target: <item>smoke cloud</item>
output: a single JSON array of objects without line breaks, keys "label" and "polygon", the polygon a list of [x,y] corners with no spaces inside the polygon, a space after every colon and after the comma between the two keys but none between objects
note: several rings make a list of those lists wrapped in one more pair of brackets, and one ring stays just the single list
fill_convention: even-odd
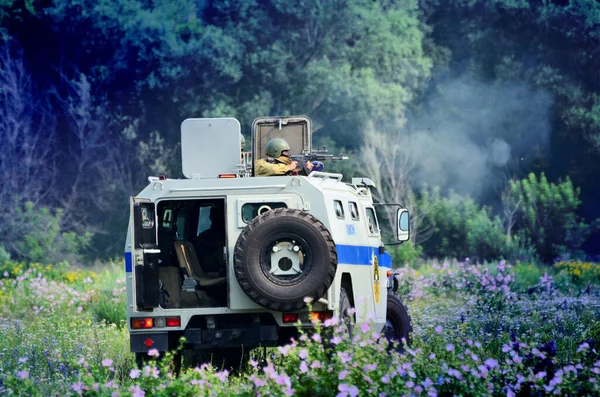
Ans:
[{"label": "smoke cloud", "polygon": [[550,129],[549,116],[553,98],[545,92],[515,83],[500,83],[484,84],[468,76],[438,84],[436,91],[430,94],[426,100],[426,104],[419,114],[408,117],[408,135],[403,138],[403,146],[416,165],[415,182],[438,186],[447,191],[451,189],[458,193],[480,198],[487,195],[508,174],[513,175],[518,172],[524,172],[533,157],[545,151],[549,143]]}]

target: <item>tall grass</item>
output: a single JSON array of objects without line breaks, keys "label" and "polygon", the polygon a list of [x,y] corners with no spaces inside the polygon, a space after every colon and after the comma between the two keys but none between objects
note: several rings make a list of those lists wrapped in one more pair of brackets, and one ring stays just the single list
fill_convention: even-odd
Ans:
[{"label": "tall grass", "polygon": [[5,262],[0,269],[0,383],[1,392],[16,395],[203,395],[220,396],[293,395],[300,396],[503,395],[599,395],[600,358],[597,351],[600,334],[600,290],[595,283],[576,284],[569,273],[573,267],[547,268],[519,264],[513,267],[503,262],[484,266],[466,263],[429,263],[417,269],[400,269],[397,276],[413,320],[414,332],[412,346],[402,355],[368,325],[358,327],[351,340],[334,320],[318,325],[321,331],[300,338],[289,345],[269,350],[261,362],[251,361],[246,370],[234,375],[205,364],[197,368],[184,368],[178,377],[173,374],[169,357],[137,369],[128,345],[128,334],[123,324],[125,313],[123,267],[117,263],[93,270],[50,267]]}]

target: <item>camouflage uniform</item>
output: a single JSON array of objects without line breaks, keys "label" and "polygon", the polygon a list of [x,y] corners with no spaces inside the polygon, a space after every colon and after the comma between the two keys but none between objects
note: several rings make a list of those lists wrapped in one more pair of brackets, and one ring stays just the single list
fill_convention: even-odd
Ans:
[{"label": "camouflage uniform", "polygon": [[291,175],[293,171],[288,170],[288,166],[292,161],[289,157],[283,156],[279,156],[281,157],[273,158],[261,159],[256,162],[255,167],[255,176],[264,176],[287,175]]}]

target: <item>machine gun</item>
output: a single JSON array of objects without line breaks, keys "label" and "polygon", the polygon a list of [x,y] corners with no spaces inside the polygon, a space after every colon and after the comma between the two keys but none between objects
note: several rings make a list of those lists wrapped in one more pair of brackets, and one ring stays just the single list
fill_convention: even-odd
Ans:
[{"label": "machine gun", "polygon": [[337,156],[329,154],[327,149],[325,145],[323,145],[322,149],[313,150],[311,153],[305,153],[297,155],[290,155],[291,160],[298,162],[299,166],[301,166],[307,176],[310,172],[306,167],[306,163],[309,161],[313,163],[313,171],[321,171],[323,168],[323,161],[332,160],[347,160],[349,157],[341,155]]}]

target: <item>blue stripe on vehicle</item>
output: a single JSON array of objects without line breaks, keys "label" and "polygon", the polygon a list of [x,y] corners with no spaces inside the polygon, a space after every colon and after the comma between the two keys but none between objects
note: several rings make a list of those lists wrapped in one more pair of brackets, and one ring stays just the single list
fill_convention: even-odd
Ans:
[{"label": "blue stripe on vehicle", "polygon": [[132,272],[132,253],[130,252],[125,252],[125,271],[128,272]]},{"label": "blue stripe on vehicle", "polygon": [[[352,265],[364,265],[368,266],[372,265],[372,260],[373,256],[378,249],[378,247],[362,246],[346,245],[336,244],[336,247],[338,255],[338,263]],[[384,254],[378,255],[379,259],[379,267],[387,267],[391,268],[392,265],[391,260],[391,255],[386,252]]]},{"label": "blue stripe on vehicle", "polygon": [[383,252],[385,253],[379,256],[379,266],[381,267],[392,268],[392,259],[391,255],[387,252]]}]

